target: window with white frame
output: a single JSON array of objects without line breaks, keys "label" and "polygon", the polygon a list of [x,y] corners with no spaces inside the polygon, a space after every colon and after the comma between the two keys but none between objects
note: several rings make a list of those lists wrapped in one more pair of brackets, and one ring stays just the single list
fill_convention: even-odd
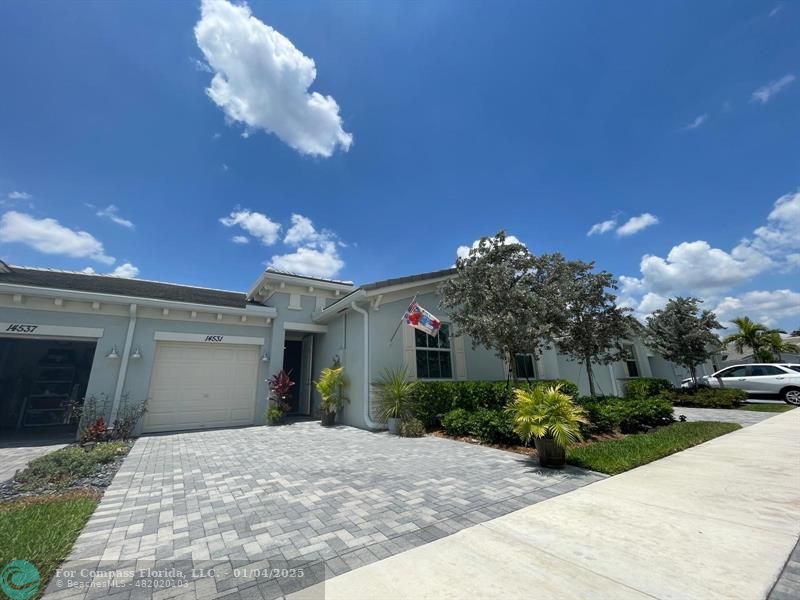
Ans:
[{"label": "window with white frame", "polygon": [[534,359],[532,354],[517,354],[515,357],[516,368],[517,378],[536,379],[535,364]]},{"label": "window with white frame", "polygon": [[625,363],[628,376],[634,378],[640,376],[640,370],[636,358],[636,354],[633,345],[627,345],[623,345],[624,358],[623,359]]},{"label": "window with white frame", "polygon": [[417,374],[417,379],[453,379],[451,343],[449,325],[442,323],[437,336],[431,336],[420,330],[414,330]]}]

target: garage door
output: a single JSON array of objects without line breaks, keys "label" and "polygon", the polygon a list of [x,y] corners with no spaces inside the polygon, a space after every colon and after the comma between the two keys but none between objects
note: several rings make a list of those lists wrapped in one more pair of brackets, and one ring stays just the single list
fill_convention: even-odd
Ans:
[{"label": "garage door", "polygon": [[143,432],[155,432],[232,426],[251,425],[254,419],[259,358],[258,346],[221,345],[159,342],[157,348],[151,383],[148,408],[143,425]]}]

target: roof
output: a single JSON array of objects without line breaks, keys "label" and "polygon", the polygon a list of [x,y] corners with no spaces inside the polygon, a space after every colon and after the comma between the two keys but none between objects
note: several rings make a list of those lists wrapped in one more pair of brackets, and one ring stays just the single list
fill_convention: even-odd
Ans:
[{"label": "roof", "polygon": [[8,266],[4,269],[0,269],[0,284],[9,284],[117,295],[200,304],[223,307],[244,308],[247,303],[244,293],[137,279],[132,279],[103,275],[16,266]]},{"label": "roof", "polygon": [[449,268],[440,270],[418,274],[378,281],[360,286],[363,290],[370,290],[397,285],[401,285],[409,283],[419,282],[431,279],[436,279],[455,274],[457,270],[456,268]]},{"label": "roof", "polygon": [[299,274],[293,272],[276,269],[272,267],[268,267],[264,272],[288,276],[308,280],[327,283],[338,284],[349,286],[353,286],[353,282],[348,280],[340,280],[328,278],[317,277]]}]

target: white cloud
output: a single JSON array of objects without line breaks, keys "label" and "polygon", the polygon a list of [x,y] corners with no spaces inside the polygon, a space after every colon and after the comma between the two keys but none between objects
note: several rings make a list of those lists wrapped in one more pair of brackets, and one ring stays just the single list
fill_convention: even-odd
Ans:
[{"label": "white cloud", "polygon": [[223,110],[228,119],[246,125],[245,135],[258,129],[274,134],[291,147],[304,154],[328,157],[339,147],[346,151],[352,143],[352,135],[344,131],[338,105],[333,97],[308,91],[317,76],[315,62],[297,49],[288,38],[253,16],[248,4],[235,5],[225,0],[203,0],[200,19],[195,27],[196,41],[214,75],[206,94]]},{"label": "white cloud", "polygon": [[778,4],[769,12],[768,17],[773,17],[777,15],[781,10],[783,5],[779,4]]},{"label": "white cloud", "polygon": [[231,238],[231,241],[236,244],[248,244],[249,242],[249,238],[243,235],[236,235]]},{"label": "white cloud", "polygon": [[759,102],[765,105],[771,98],[793,82],[797,78],[792,74],[788,74],[777,80],[771,82],[753,92],[751,98],[751,102]]},{"label": "white cloud", "polygon": [[[124,278],[135,278],[140,273],[139,268],[128,262],[118,266],[110,272],[101,274],[103,275]],[[82,273],[96,275],[94,274],[99,274],[93,267],[85,267],[82,271]]]},{"label": "white cloud", "polygon": [[7,194],[8,199],[15,200],[30,200],[34,197],[32,194],[22,191],[13,191]]},{"label": "white cloud", "polygon": [[640,263],[640,277],[620,276],[620,302],[635,309],[637,315],[643,317],[657,307],[658,299],[684,294],[697,296],[720,308],[722,319],[737,316],[736,312],[766,321],[791,316],[800,311],[797,293],[786,290],[745,292],[739,295],[725,295],[729,290],[745,284],[753,277],[774,269],[785,272],[800,268],[800,238],[797,234],[800,229],[800,191],[782,195],[775,202],[765,224],[756,228],[750,237],[743,239],[729,251],[713,247],[706,241],[683,242],[673,247],[665,257],[650,255],[643,256]]},{"label": "white cloud", "polygon": [[[464,245],[458,247],[456,253],[458,258],[467,258],[471,249],[478,247],[480,243],[480,239],[474,241],[471,247]],[[511,235],[507,235],[505,239],[506,244],[521,244],[524,246],[526,245],[515,236]]]},{"label": "white cloud", "polygon": [[685,126],[683,130],[692,130],[697,128],[704,124],[708,118],[708,114],[703,114],[698,116],[690,123]]},{"label": "white cloud", "polygon": [[100,217],[106,218],[119,225],[129,229],[134,229],[135,227],[133,222],[120,216],[118,213],[118,207],[112,204],[111,204],[106,207],[97,211],[96,215]]},{"label": "white cloud", "polygon": [[248,209],[233,210],[228,217],[220,218],[220,222],[227,227],[231,227],[238,226],[254,237],[258,238],[263,245],[269,246],[273,245],[278,241],[281,228],[280,224],[274,222],[265,215]]},{"label": "white cloud", "polygon": [[700,240],[692,242],[684,242],[672,248],[666,258],[646,254],[641,260],[640,269],[648,289],[664,294],[680,291],[699,290],[704,291],[726,289],[741,283],[762,272],[770,265],[768,258],[751,249],[738,247],[729,253],[717,248],[713,248],[705,241]]},{"label": "white cloud", "polygon": [[11,243],[21,243],[29,246],[42,253],[62,255],[80,258],[90,258],[98,262],[109,265],[114,263],[115,259],[105,254],[103,244],[87,232],[72,230],[60,224],[57,220],[50,218],[38,219],[28,214],[15,211],[8,211],[0,219],[0,242]]},{"label": "white cloud", "polygon": [[649,213],[644,213],[642,214],[631,218],[624,224],[617,228],[616,233],[619,236],[629,236],[639,232],[646,228],[659,223],[659,219],[655,216]]},{"label": "white cloud", "polygon": [[769,326],[775,326],[780,319],[800,317],[800,293],[787,289],[778,289],[769,291],[753,290],[737,296],[727,296],[718,302],[714,310],[720,320],[724,324],[739,316],[747,315],[756,321],[761,322]]},{"label": "white cloud", "polygon": [[318,231],[309,218],[299,214],[292,214],[291,219],[292,224],[283,240],[285,244],[296,247],[296,251],[288,254],[273,256],[269,265],[277,269],[294,272],[298,274],[330,278],[336,276],[345,264],[338,252],[338,247],[347,247],[337,240],[337,236],[331,231],[325,229]]},{"label": "white cloud", "polygon": [[617,225],[617,219],[610,219],[595,224],[591,227],[587,233],[587,236],[590,236],[598,234],[602,235],[614,229]]},{"label": "white cloud", "polygon": [[329,278],[335,277],[341,270],[345,264],[338,254],[337,247],[334,242],[324,242],[317,248],[304,246],[299,248],[294,252],[287,254],[273,256],[268,266],[278,269],[302,275]]},{"label": "white cloud", "polygon": [[108,275],[116,277],[125,278],[135,278],[139,273],[139,269],[131,263],[127,262],[118,266],[112,271]]}]

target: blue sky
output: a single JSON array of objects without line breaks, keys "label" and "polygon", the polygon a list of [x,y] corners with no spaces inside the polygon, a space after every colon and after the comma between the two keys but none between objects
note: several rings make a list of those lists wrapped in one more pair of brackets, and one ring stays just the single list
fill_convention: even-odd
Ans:
[{"label": "blue sky", "polygon": [[283,3],[252,0],[246,6],[211,0],[201,2],[0,3],[0,257],[10,263],[106,273],[243,290],[267,264],[362,282],[453,265],[458,248],[503,228],[537,252],[560,251],[569,257],[593,260],[622,279],[621,301],[644,315],[678,293],[699,295],[726,320],[743,313],[788,328],[800,327],[800,163],[800,71],[799,6],[789,2],[555,2]]}]

